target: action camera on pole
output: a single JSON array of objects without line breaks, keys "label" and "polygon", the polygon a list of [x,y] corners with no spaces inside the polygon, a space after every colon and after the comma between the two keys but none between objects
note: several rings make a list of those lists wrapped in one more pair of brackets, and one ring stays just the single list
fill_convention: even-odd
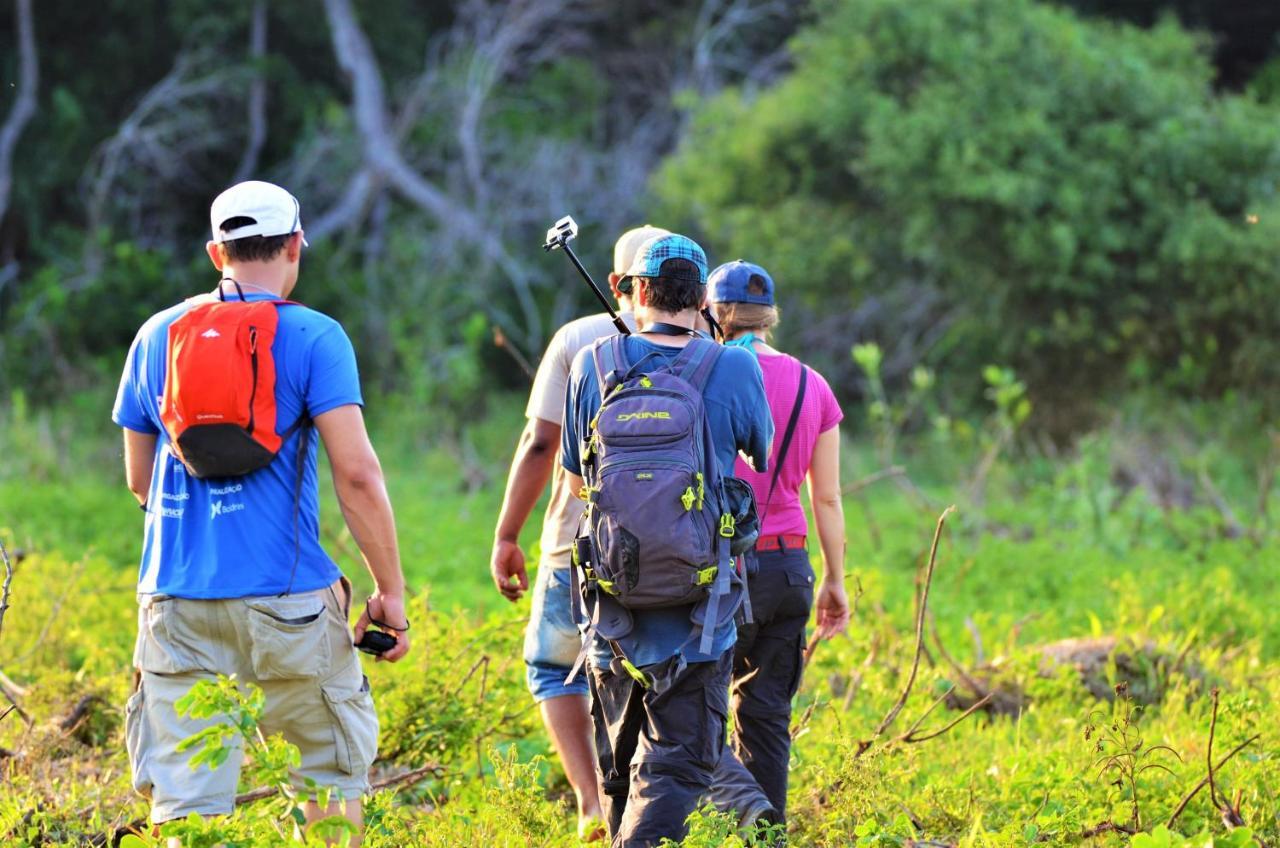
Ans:
[{"label": "action camera on pole", "polygon": [[615,311],[611,303],[569,246],[569,242],[578,235],[578,226],[571,216],[565,216],[557,221],[547,232],[544,249],[549,252],[558,249],[563,249],[567,256],[591,289],[610,316],[614,325],[620,334],[629,335],[631,331]]}]

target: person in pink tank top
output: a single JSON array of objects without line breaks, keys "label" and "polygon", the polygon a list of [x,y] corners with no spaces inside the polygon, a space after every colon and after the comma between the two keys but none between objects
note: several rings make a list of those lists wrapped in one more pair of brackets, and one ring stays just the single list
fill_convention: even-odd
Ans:
[{"label": "person in pink tank top", "polygon": [[711,799],[720,809],[737,813],[742,824],[785,822],[792,700],[801,680],[808,619],[815,605],[815,576],[809,553],[809,528],[799,489],[807,482],[824,569],[816,599],[818,636],[825,639],[845,630],[850,609],[844,586],[844,519],[839,480],[839,459],[841,410],[827,382],[817,371],[769,346],[769,337],[779,318],[773,279],[762,267],[740,260],[719,266],[708,278],[708,297],[727,344],[746,348],[757,356],[776,433],[767,472],[757,473],[739,458],[734,475],[752,484],[761,518],[761,535],[747,562],[754,622],[740,627],[735,653],[731,693],[735,730],[714,775]]}]

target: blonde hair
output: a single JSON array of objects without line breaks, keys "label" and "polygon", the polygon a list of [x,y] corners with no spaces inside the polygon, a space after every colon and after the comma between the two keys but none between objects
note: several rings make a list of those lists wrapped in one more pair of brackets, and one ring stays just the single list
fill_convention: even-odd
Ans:
[{"label": "blonde hair", "polygon": [[733,337],[746,332],[752,332],[758,335],[768,335],[780,320],[780,312],[776,306],[736,302],[714,304],[715,315],[726,337]]}]

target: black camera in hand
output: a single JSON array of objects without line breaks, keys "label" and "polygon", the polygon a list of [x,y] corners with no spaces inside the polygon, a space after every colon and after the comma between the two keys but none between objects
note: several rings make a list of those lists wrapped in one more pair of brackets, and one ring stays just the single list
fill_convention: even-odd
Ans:
[{"label": "black camera in hand", "polygon": [[371,629],[366,631],[360,641],[354,644],[357,649],[371,655],[378,656],[387,652],[397,645],[397,639],[393,636],[381,631]]}]

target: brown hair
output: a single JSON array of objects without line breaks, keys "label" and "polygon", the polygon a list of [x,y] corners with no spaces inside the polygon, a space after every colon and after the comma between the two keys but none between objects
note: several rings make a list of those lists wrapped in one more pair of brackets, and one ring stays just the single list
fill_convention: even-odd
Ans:
[{"label": "brown hair", "polygon": [[674,314],[701,304],[706,292],[705,284],[700,281],[700,272],[698,266],[691,261],[680,258],[669,258],[662,263],[659,270],[661,275],[653,278],[643,277],[636,277],[647,289],[647,306],[656,311]]},{"label": "brown hair", "polygon": [[[285,247],[293,233],[273,236],[250,236],[223,242],[228,260],[233,263],[252,261],[270,261],[276,258]],[[256,223],[254,219],[242,216],[237,216],[224,221],[219,228],[225,232]]]},{"label": "brown hair", "polygon": [[714,304],[715,315],[727,338],[746,332],[753,332],[759,335],[768,334],[780,321],[780,310],[775,306],[736,302]]}]

